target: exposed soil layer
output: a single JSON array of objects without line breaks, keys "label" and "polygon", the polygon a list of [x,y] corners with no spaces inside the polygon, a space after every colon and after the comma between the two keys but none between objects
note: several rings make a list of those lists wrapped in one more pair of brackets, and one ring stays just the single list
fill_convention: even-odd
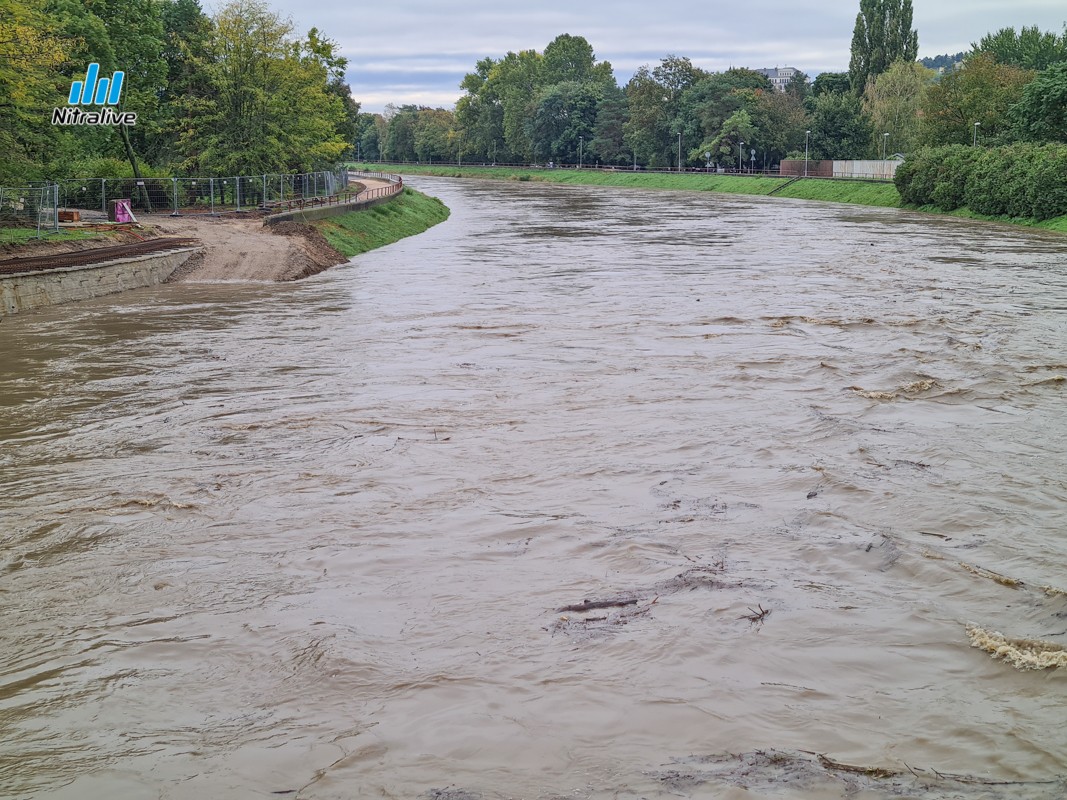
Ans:
[{"label": "exposed soil layer", "polygon": [[166,234],[192,236],[201,240],[204,248],[203,258],[189,262],[171,281],[290,281],[311,275],[348,260],[328,245],[318,231],[309,226],[288,222],[266,228],[259,217],[248,218],[241,215],[228,215],[221,217],[171,217],[151,218],[151,222]]}]

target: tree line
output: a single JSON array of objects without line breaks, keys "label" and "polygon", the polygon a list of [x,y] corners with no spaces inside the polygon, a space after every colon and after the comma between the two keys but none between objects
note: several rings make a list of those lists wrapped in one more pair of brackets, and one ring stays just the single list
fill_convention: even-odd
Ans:
[{"label": "tree line", "polygon": [[[136,169],[147,175],[224,175],[314,171],[332,166],[347,155],[358,135],[359,108],[343,78],[347,64],[335,43],[314,28],[302,35],[260,0],[232,0],[209,17],[196,0],[0,0],[0,153],[0,185],[71,176],[124,177]],[[88,63],[99,63],[101,75],[125,72],[120,108],[137,111],[137,124],[130,126],[52,125],[52,108],[65,105],[72,81],[84,79]]]},{"label": "tree line", "polygon": [[359,143],[361,157],[372,160],[510,163],[549,162],[623,166],[633,164],[655,168],[721,166],[750,165],[754,148],[756,166],[772,166],[784,158],[848,159],[889,157],[952,144],[998,146],[1019,142],[1067,142],[1067,34],[1044,33],[1035,27],[1005,28],[982,38],[969,52],[933,60],[934,70],[917,61],[918,42],[910,0],[860,0],[847,72],[819,74],[813,81],[799,72],[781,93],[760,72],[737,68],[711,73],[676,55],[667,55],[658,64],[642,66],[623,87],[616,83],[610,63],[597,60],[592,47],[582,36],[560,35],[540,52],[528,50],[480,60],[460,84],[463,94],[453,110],[393,105],[364,128]]},{"label": "tree line", "polygon": [[[847,71],[809,78],[799,71],[781,92],[760,72],[739,68],[713,72],[696,67],[687,56],[670,55],[638,69],[623,86],[585,38],[563,33],[541,51],[525,50],[479,60],[461,82],[462,95],[453,109],[388,105],[384,114],[363,114],[345,82],[346,62],[335,43],[315,28],[301,35],[261,0],[232,0],[209,16],[196,0],[0,0],[0,185],[53,176],[127,176],[134,163],[151,175],[298,172],[328,167],[340,159],[506,163],[558,162],[659,168],[750,165],[770,168],[786,157],[821,159],[874,158],[952,145],[1004,146],[1019,142],[1067,142],[1067,34],[1008,28],[987,35],[959,60],[945,60],[935,72],[919,63],[911,0],[860,0]],[[100,64],[102,75],[124,69],[127,79],[122,105],[139,113],[136,126],[52,126],[49,114],[92,61]]]}]

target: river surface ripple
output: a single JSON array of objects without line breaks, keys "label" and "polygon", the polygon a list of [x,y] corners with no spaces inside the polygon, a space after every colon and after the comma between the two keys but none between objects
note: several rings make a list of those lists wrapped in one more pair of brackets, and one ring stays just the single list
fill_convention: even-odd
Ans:
[{"label": "river surface ripple", "polygon": [[[454,210],[447,224],[295,285],[180,284],[5,318],[0,337],[0,796],[26,798],[406,798],[1063,797],[1067,769],[1067,669],[1021,670],[972,646],[967,627],[1067,645],[1067,457],[1067,238],[888,210],[769,199],[415,179]],[[563,611],[588,599],[611,606]]]}]

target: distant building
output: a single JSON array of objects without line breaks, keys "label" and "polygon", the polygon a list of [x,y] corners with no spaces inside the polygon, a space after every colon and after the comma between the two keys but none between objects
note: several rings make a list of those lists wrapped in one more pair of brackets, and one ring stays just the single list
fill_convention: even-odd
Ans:
[{"label": "distant building", "polygon": [[797,68],[791,67],[777,67],[773,68],[761,69],[754,70],[769,79],[775,89],[780,92],[785,92],[787,86],[793,77],[800,72]]}]

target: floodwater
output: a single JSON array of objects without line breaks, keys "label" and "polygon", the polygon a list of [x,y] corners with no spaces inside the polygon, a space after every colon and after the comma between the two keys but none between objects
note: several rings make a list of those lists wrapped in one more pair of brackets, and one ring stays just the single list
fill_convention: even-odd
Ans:
[{"label": "floodwater", "polygon": [[[1061,661],[1067,640],[1067,237],[898,212],[783,200],[422,179],[412,182],[453,208],[449,223],[297,284],[178,284],[3,319],[0,337],[0,796],[16,798],[435,798],[1061,798],[1067,790],[1067,668],[1025,669]],[[1001,660],[971,643],[1001,643]]]}]

